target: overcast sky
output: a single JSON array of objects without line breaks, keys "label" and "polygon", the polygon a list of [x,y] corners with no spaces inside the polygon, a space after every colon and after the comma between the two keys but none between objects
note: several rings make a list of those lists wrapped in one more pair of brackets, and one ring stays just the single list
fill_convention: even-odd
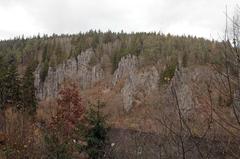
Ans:
[{"label": "overcast sky", "polygon": [[195,35],[201,37],[218,39],[223,34],[225,21],[224,13],[226,4],[230,13],[234,11],[234,5],[236,5],[239,0],[0,0],[0,39],[6,39],[23,34],[27,36],[46,33],[48,34],[57,33],[77,33],[81,31],[87,31],[91,29],[100,29],[104,31],[109,29],[113,31],[119,31],[123,30],[128,32],[147,31],[160,31],[164,33],[169,33],[181,35],[186,34]]}]

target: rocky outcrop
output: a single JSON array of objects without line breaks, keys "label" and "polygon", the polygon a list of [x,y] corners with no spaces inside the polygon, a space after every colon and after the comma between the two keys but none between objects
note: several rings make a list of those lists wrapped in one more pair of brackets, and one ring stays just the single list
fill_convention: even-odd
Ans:
[{"label": "rocky outcrop", "polygon": [[[57,97],[57,95],[62,83],[67,80],[72,80],[77,83],[81,89],[85,89],[92,88],[96,82],[100,81],[104,79],[104,72],[102,68],[100,62],[93,66],[92,67],[89,63],[94,54],[93,50],[88,50],[83,52],[76,58],[72,58],[68,60],[64,63],[60,65],[55,68],[49,67],[48,74],[44,82],[40,81],[40,66],[36,69],[35,76],[35,87],[37,88],[36,92],[38,99],[43,100],[48,98]],[[118,65],[117,71],[116,69],[111,80],[112,86],[114,88],[119,81],[124,82],[120,92],[122,98],[124,110],[127,112],[135,105],[142,104],[145,96],[150,95],[152,91],[158,89],[159,75],[158,71],[155,66],[139,69],[139,61],[137,57],[132,55],[128,55],[122,58]]]},{"label": "rocky outcrop", "polygon": [[118,68],[117,69],[114,73],[112,83],[114,87],[116,85],[118,81],[127,77],[131,74],[135,74],[133,73],[136,72],[138,67],[138,60],[136,56],[132,55],[127,55],[127,56],[122,58],[118,64]]},{"label": "rocky outcrop", "polygon": [[143,103],[144,99],[147,95],[150,95],[153,91],[158,89],[159,75],[159,74],[156,68],[153,66],[154,67],[145,70],[141,72],[136,72],[129,75],[126,81],[124,86],[121,91],[123,99],[124,109],[124,110],[128,112],[134,105],[135,104],[139,104]]},{"label": "rocky outcrop", "polygon": [[82,89],[86,89],[90,87],[96,82],[103,79],[103,69],[102,69],[100,64],[98,64],[94,66],[90,66],[89,63],[94,53],[91,49],[90,49],[86,51],[77,56],[77,58],[72,58],[68,60],[64,63],[60,65],[59,65],[55,68],[49,67],[48,74],[44,82],[43,83],[40,79],[40,66],[36,69],[35,76],[35,86],[37,89],[36,93],[37,97],[41,100],[45,99],[49,97],[56,97],[60,88],[62,82],[66,80],[73,80],[77,83],[78,83],[80,88]]},{"label": "rocky outcrop", "polygon": [[[158,92],[160,75],[159,70],[159,65],[151,66],[140,67],[140,59],[133,55],[127,55],[121,59],[116,70],[113,75],[107,75],[111,78],[106,82],[111,85],[110,90],[115,87],[119,84],[120,91],[118,92],[121,97],[122,102],[124,110],[128,112],[135,106],[144,104],[146,97],[153,95],[157,90]],[[72,80],[78,84],[81,89],[86,89],[93,88],[95,83],[102,81],[106,75],[104,71],[101,66],[101,62],[91,65],[90,62],[95,55],[93,50],[90,49],[84,52],[83,52],[75,58],[69,59],[55,68],[49,67],[48,74],[43,83],[40,79],[40,66],[36,69],[35,76],[35,87],[37,88],[36,92],[38,99],[43,100],[49,97],[56,97],[60,88],[62,83],[68,80]],[[171,93],[171,88],[174,88],[179,101],[178,100],[181,110],[185,113],[191,111],[196,105],[197,100],[196,93],[198,91],[195,91],[197,87],[193,83],[197,83],[200,88],[201,84],[202,83],[208,79],[212,73],[209,72],[209,69],[198,67],[196,68],[182,68],[176,71],[174,76],[170,83],[169,88],[169,93]],[[208,78],[205,77],[209,74]],[[204,84],[202,84],[203,88]]]},{"label": "rocky outcrop", "polygon": [[114,87],[119,81],[124,80],[124,85],[122,89],[121,88],[121,93],[122,97],[124,110],[127,112],[135,105],[137,105],[143,103],[144,97],[150,94],[154,90],[158,89],[159,75],[158,71],[157,70],[154,66],[150,68],[144,68],[141,70],[139,70],[139,61],[137,57],[133,55],[126,55],[128,56],[122,58],[118,65],[118,69],[114,72],[112,83]]},{"label": "rocky outcrop", "polygon": [[198,93],[203,92],[207,93],[207,82],[208,84],[213,77],[214,79],[214,74],[211,72],[209,68],[205,67],[196,67],[194,68],[185,68],[177,69],[173,78],[169,86],[169,90],[170,94],[169,97],[173,98],[172,102],[176,100],[175,96],[177,97],[179,106],[182,112],[182,113],[187,114],[192,112],[192,110],[200,108],[199,107],[199,101],[201,98],[202,94]]},{"label": "rocky outcrop", "polygon": [[[79,55],[75,58],[68,59],[63,63],[54,68],[50,67],[48,71],[48,74],[43,83],[40,79],[40,66],[36,69],[35,76],[35,87],[37,88],[36,92],[38,99],[43,100],[47,98],[57,97],[58,92],[63,82],[69,80],[74,81],[82,89],[94,88],[95,84],[100,81],[104,83],[104,87],[109,88],[109,91],[117,90],[117,92],[122,101],[124,110],[128,112],[135,106],[144,105],[146,98],[158,93],[160,77],[161,68],[161,64],[141,67],[139,58],[133,55],[128,55],[122,58],[118,64],[118,67],[113,75],[102,69],[102,64],[105,61],[97,62],[94,64],[90,64],[92,58],[96,56],[93,50],[89,49]],[[171,81],[167,92],[172,93],[171,88],[175,89],[179,105],[182,111],[186,113],[192,110],[197,104],[198,100],[197,93],[204,91],[199,91],[195,88],[202,88],[206,85],[204,82],[208,81],[213,73],[208,71],[210,70],[205,67],[196,67],[194,68],[183,68],[176,70],[175,74]],[[168,97],[173,95],[167,94]],[[194,84],[197,83],[197,86]]]}]

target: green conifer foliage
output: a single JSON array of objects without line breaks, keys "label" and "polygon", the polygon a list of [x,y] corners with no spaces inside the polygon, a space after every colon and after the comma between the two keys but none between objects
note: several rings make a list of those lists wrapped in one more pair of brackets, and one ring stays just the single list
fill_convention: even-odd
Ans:
[{"label": "green conifer foliage", "polygon": [[34,72],[34,67],[33,65],[29,65],[27,68],[23,78],[22,87],[22,101],[24,109],[25,110],[30,111],[28,112],[32,113],[36,111],[37,100],[36,99],[35,92],[34,81],[34,77],[33,70]]},{"label": "green conifer foliage", "polygon": [[14,56],[10,56],[7,63],[8,64],[6,73],[4,77],[3,76],[5,85],[6,93],[5,91],[6,98],[6,102],[9,103],[13,103],[17,105],[18,106],[20,99],[20,80],[19,75],[17,71],[17,65],[16,60]]},{"label": "green conifer foliage", "polygon": [[46,134],[44,140],[45,138],[46,145],[46,149],[50,152],[52,152],[46,154],[48,159],[71,159],[69,152],[67,151],[68,145],[67,143],[60,143],[59,139],[54,135],[50,134]]},{"label": "green conifer foliage", "polygon": [[106,138],[107,130],[107,129],[105,121],[105,117],[100,113],[100,108],[104,106],[104,104],[99,101],[98,100],[97,104],[90,104],[90,108],[88,112],[87,113],[86,118],[87,124],[80,124],[78,128],[79,133],[81,137],[87,144],[85,145],[78,145],[80,151],[84,151],[88,154],[91,159],[98,159],[103,157],[104,153],[104,147]]},{"label": "green conifer foliage", "polygon": [[6,75],[7,71],[6,68],[6,64],[4,62],[3,56],[0,56],[0,109],[2,109],[6,101],[6,92],[5,94],[6,90]]}]

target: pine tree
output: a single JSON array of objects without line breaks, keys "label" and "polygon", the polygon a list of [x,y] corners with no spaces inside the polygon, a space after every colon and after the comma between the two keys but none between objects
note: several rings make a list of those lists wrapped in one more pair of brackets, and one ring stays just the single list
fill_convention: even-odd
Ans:
[{"label": "pine tree", "polygon": [[0,56],[0,109],[2,109],[6,101],[6,75],[7,71],[5,70],[7,70],[6,65],[4,62],[3,56]]},{"label": "pine tree", "polygon": [[40,77],[41,82],[44,82],[48,74],[49,66],[49,61],[45,61],[41,64]]},{"label": "pine tree", "polygon": [[64,60],[64,52],[62,50],[60,43],[56,43],[55,53],[56,57],[56,61],[58,65],[59,64],[63,62],[62,61]]},{"label": "pine tree", "polygon": [[182,65],[183,67],[187,67],[188,65],[188,54],[185,52],[184,51],[182,58]]},{"label": "pine tree", "polygon": [[20,101],[20,82],[19,75],[17,71],[17,64],[16,60],[14,56],[10,56],[10,57],[7,63],[8,65],[6,73],[4,77],[4,80],[6,92],[5,91],[6,97],[6,101],[7,103],[11,103],[16,104],[17,107]]},{"label": "pine tree", "polygon": [[96,50],[96,49],[99,44],[99,35],[98,37],[97,33],[93,33],[93,37],[92,44],[91,45],[94,50]]},{"label": "pine tree", "polygon": [[23,78],[22,91],[22,101],[24,109],[25,110],[30,111],[28,112],[32,113],[36,111],[37,100],[36,99],[35,92],[34,81],[34,77],[33,70],[34,72],[34,67],[33,65],[29,65],[27,68]]},{"label": "pine tree", "polygon": [[46,148],[48,151],[46,155],[48,159],[71,159],[71,155],[68,151],[68,144],[66,143],[61,143],[59,138],[56,136],[50,133],[47,133],[44,138],[45,139],[46,147]]},{"label": "pine tree", "polygon": [[78,145],[80,151],[84,151],[88,154],[90,158],[94,159],[98,159],[103,157],[104,153],[104,147],[106,138],[107,130],[106,124],[105,122],[105,118],[100,112],[100,108],[104,106],[104,103],[102,103],[99,101],[98,100],[97,104],[90,104],[90,108],[88,112],[87,111],[86,119],[87,125],[86,123],[82,124],[80,124],[78,128],[78,132],[83,140],[88,144],[82,145]]}]

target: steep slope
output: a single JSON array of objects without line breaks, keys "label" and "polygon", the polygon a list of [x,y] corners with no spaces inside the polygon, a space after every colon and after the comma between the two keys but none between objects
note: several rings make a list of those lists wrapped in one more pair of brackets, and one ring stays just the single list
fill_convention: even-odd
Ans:
[{"label": "steep slope", "polygon": [[[133,33],[129,34],[123,33],[101,32],[91,31],[86,33],[81,33],[77,35],[69,35],[36,37],[28,39],[17,39],[0,42],[0,55],[7,58],[10,54],[16,57],[19,65],[19,70],[22,72],[29,63],[36,63],[35,78],[36,95],[39,101],[54,99],[57,95],[62,84],[66,82],[75,82],[81,90],[82,94],[87,99],[96,99],[100,97],[107,102],[108,107],[107,109],[109,114],[124,114],[124,112],[130,113],[132,109],[137,108],[141,109],[147,105],[156,105],[160,98],[158,97],[167,94],[167,88],[171,87],[171,80],[173,77],[176,69],[183,69],[193,67],[203,66],[209,63],[218,63],[222,60],[218,54],[221,52],[222,44],[218,42],[206,40],[201,38],[192,37],[164,35],[160,33]],[[183,75],[183,86],[176,87],[182,89],[185,94],[179,93],[183,96],[191,96],[191,91],[188,91],[188,83]],[[187,100],[189,104],[192,100]],[[164,103],[165,99],[160,102]],[[185,100],[185,97],[180,98]]]},{"label": "steep slope", "polygon": [[[28,121],[26,129],[34,140],[39,141],[39,145],[43,145],[41,128],[45,129],[56,113],[57,107],[56,100],[59,91],[67,83],[73,83],[80,91],[84,106],[88,106],[88,102],[103,101],[106,105],[101,111],[106,117],[107,124],[112,128],[108,133],[109,141],[106,145],[106,151],[116,158],[157,158],[161,157],[176,158],[185,154],[188,158],[207,158],[211,155],[216,158],[235,155],[232,151],[240,152],[238,147],[239,127],[235,117],[239,111],[238,91],[235,87],[231,87],[234,98],[229,98],[228,93],[227,80],[224,74],[219,73],[218,71],[224,72],[224,68],[221,64],[223,59],[221,55],[223,43],[190,37],[181,37],[151,33],[134,33],[130,34],[120,33],[112,33],[90,32],[84,34],[46,37],[27,39],[18,39],[0,42],[0,59],[6,60],[3,64],[10,62],[17,61],[19,72],[22,73],[29,64],[36,66],[34,71],[36,94],[39,103],[36,113]],[[25,115],[13,110],[10,105],[4,115],[8,118],[6,125],[12,125],[10,133],[14,142],[16,134],[21,134],[14,130],[18,128],[11,123],[15,121],[17,125],[24,120]],[[229,68],[231,80],[238,77],[234,76],[235,68]],[[44,153],[38,151],[38,147],[34,147],[38,153]],[[20,120],[18,114],[22,115]],[[190,151],[185,152],[184,148]],[[18,142],[22,142],[20,137]],[[212,66],[220,66],[218,68]]]}]

